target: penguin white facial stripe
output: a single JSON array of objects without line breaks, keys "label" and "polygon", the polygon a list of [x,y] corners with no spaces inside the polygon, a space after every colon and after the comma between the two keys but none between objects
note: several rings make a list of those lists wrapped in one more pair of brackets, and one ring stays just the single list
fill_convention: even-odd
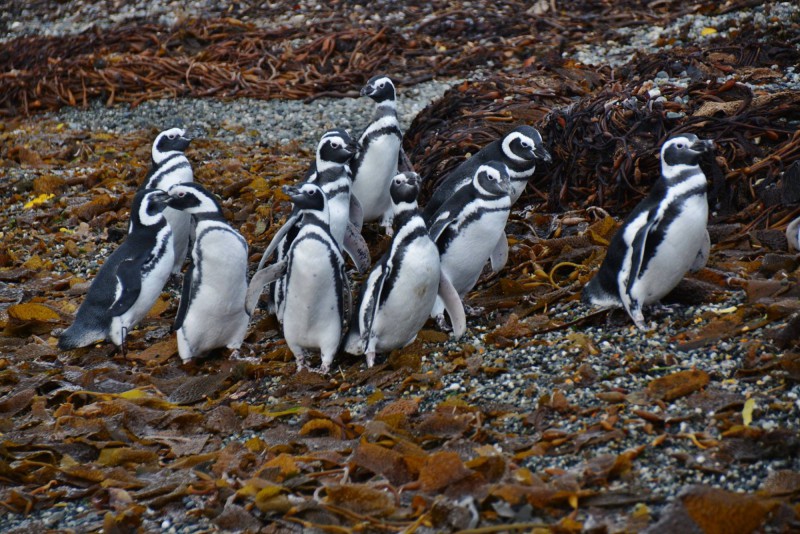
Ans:
[{"label": "penguin white facial stripe", "polygon": [[[138,216],[140,223],[144,226],[153,226],[158,224],[162,222],[164,218],[162,213],[158,213],[154,215],[150,215],[148,212],[148,199],[145,199],[141,204],[138,211]],[[132,224],[129,230],[129,234],[132,230]]]},{"label": "penguin white facial stripe", "polygon": [[522,143],[528,143],[531,147],[535,146],[534,141],[530,138],[518,132],[513,132],[505,137],[503,140],[502,145],[503,154],[510,160],[518,162],[525,162],[530,160],[521,157],[514,152],[511,145],[515,140],[519,140]]}]

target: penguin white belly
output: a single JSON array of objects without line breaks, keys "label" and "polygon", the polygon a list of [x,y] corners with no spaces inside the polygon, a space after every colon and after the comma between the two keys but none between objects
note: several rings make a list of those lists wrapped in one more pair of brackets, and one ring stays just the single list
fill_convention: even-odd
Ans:
[{"label": "penguin white belly", "polygon": [[446,274],[459,294],[463,298],[466,293],[473,288],[504,230],[508,215],[508,211],[500,211],[485,214],[477,220],[458,230],[458,237],[451,242],[441,258],[442,271]]},{"label": "penguin white belly", "polygon": [[656,302],[668,294],[680,281],[696,260],[698,253],[705,243],[708,211],[705,195],[695,195],[684,200],[682,210],[667,228],[663,240],[655,251],[645,270],[631,288],[631,296],[639,301],[644,305]]},{"label": "penguin white belly", "polygon": [[350,194],[340,192],[334,198],[330,199],[328,204],[330,217],[330,232],[340,249],[342,249],[349,220],[350,206]]},{"label": "penguin white belly", "polygon": [[372,336],[376,341],[375,348],[376,352],[384,352],[403,347],[413,340],[431,313],[438,291],[440,272],[439,253],[435,245],[429,240],[419,240],[411,243],[400,266],[400,271],[388,296],[382,305],[376,311],[372,326]]},{"label": "penguin white belly", "polygon": [[163,255],[142,280],[139,296],[130,308],[122,314],[112,319],[109,332],[109,338],[115,345],[121,345],[130,330],[143,319],[150,310],[160,294],[171,272],[174,260],[174,252],[172,244],[172,237],[166,244]]},{"label": "penguin white belly", "polygon": [[199,244],[202,250],[219,252],[212,254],[205,254],[195,267],[193,277],[200,280],[178,334],[179,340],[182,336],[189,349],[188,353],[181,352],[181,358],[187,359],[216,348],[225,347],[235,349],[240,347],[246,333],[249,319],[245,309],[247,251],[237,243],[231,246],[233,239],[228,232],[216,231],[207,233]]},{"label": "penguin white belly", "polygon": [[339,299],[338,292],[333,283],[333,268],[329,259],[330,251],[325,244],[313,239],[304,239],[300,242],[296,242],[291,250],[291,264],[286,276],[286,291],[283,307],[283,318],[284,336],[289,346],[297,346],[305,349],[324,350],[337,347],[341,338],[342,322],[338,308]]},{"label": "penguin white belly", "polygon": [[190,238],[191,224],[191,215],[185,212],[168,207],[164,210],[163,214],[173,232],[173,239],[174,257],[171,269],[173,273],[179,273],[187,255]]},{"label": "penguin white belly", "polygon": [[381,219],[391,206],[390,187],[391,180],[397,172],[397,163],[401,142],[397,135],[384,135],[376,139],[371,140],[367,151],[358,169],[357,179],[353,181],[352,192],[359,201],[363,209],[364,221],[369,222]]}]

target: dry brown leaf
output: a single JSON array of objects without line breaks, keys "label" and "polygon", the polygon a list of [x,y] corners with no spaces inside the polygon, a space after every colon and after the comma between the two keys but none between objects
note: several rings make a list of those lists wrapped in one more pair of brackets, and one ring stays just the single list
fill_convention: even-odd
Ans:
[{"label": "dry brown leaf", "polygon": [[402,453],[381,446],[366,442],[361,442],[353,453],[352,461],[358,466],[385,477],[394,485],[401,485],[409,482],[413,479],[413,475],[407,464]]},{"label": "dry brown leaf", "polygon": [[710,377],[705,371],[695,369],[679,371],[666,376],[657,378],[651,381],[647,387],[647,392],[651,398],[666,401],[671,401],[677,398],[688,395],[704,387],[709,383]]},{"label": "dry brown leaf", "polygon": [[7,312],[9,316],[20,321],[26,321],[51,322],[60,320],[59,314],[51,308],[41,304],[29,302],[13,305],[8,307]]},{"label": "dry brown leaf", "polygon": [[395,509],[394,500],[390,493],[370,486],[366,484],[344,484],[325,487],[327,503],[348,509],[358,514],[381,517],[391,514]]},{"label": "dry brown leaf", "polygon": [[444,489],[448,486],[465,478],[473,472],[465,466],[457,453],[446,451],[432,453],[426,460],[420,471],[419,481],[423,491],[429,492],[440,491]]}]

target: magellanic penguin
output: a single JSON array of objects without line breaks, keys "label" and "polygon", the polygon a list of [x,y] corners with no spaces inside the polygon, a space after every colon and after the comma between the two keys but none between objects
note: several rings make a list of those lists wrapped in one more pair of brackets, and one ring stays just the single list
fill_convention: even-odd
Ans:
[{"label": "magellanic penguin", "polygon": [[398,162],[400,156],[402,136],[397,116],[395,85],[388,76],[379,75],[371,78],[361,90],[361,95],[370,97],[377,105],[370,123],[358,139],[358,150],[351,164],[353,175],[353,184],[352,191],[360,203],[363,213],[363,220],[368,222],[380,220],[384,227],[391,227],[391,201],[389,189],[392,178],[397,174]]},{"label": "magellanic penguin", "polygon": [[366,353],[367,365],[373,367],[376,352],[385,352],[404,347],[412,342],[430,315],[437,294],[442,298],[451,320],[455,339],[460,338],[467,327],[462,302],[457,292],[447,277],[441,275],[441,266],[438,248],[430,238],[425,223],[418,211],[417,198],[420,188],[420,182],[417,174],[408,172],[395,175],[390,186],[393,209],[393,238],[389,249],[374,267],[363,286],[358,307],[358,313],[352,322],[345,350],[353,354]]},{"label": "magellanic penguin", "polygon": [[[523,125],[515,128],[499,139],[487,145],[448,174],[437,187],[424,209],[423,216],[429,225],[442,204],[458,190],[470,183],[478,167],[489,162],[503,163],[507,167],[511,184],[510,196],[512,205],[519,199],[539,162],[551,162],[551,156],[545,147],[540,133],[531,126]],[[490,257],[493,272],[498,272],[506,265],[508,254],[507,238],[504,233],[498,240],[497,244]]]},{"label": "magellanic penguin", "polygon": [[174,325],[177,337],[179,354],[184,363],[217,348],[226,347],[237,352],[245,338],[251,312],[246,309],[248,246],[243,237],[229,225],[222,214],[220,205],[213,195],[196,183],[175,184],[169,189],[170,207],[192,216],[194,238],[191,254],[191,263],[184,277],[181,299]]},{"label": "magellanic penguin", "polygon": [[[359,272],[363,273],[367,271],[371,263],[368,247],[360,233],[360,229],[352,221],[360,221],[360,207],[355,199],[350,193],[351,180],[347,164],[355,152],[355,147],[348,133],[341,129],[333,129],[325,133],[318,144],[315,160],[306,175],[306,180],[321,187],[327,198],[334,198],[328,202],[334,206],[335,216],[331,217],[334,223],[331,227],[331,232],[339,247],[350,256]],[[274,236],[261,258],[257,270],[261,271],[275,252],[276,258],[272,265],[276,265],[285,259],[292,242],[299,231],[303,217],[302,209],[296,205],[284,224]],[[280,278],[271,285],[268,297],[268,311],[282,320],[282,316],[279,312],[284,294],[284,280]],[[351,203],[346,207],[347,200]]]},{"label": "magellanic penguin", "polygon": [[144,318],[159,296],[170,274],[174,259],[173,234],[163,215],[169,198],[165,191],[150,189],[137,191],[132,204],[128,235],[124,242],[106,259],[94,279],[72,325],[59,336],[58,346],[62,351],[86,346],[106,339],[123,348],[128,332]]},{"label": "magellanic penguin", "polygon": [[[442,274],[447,276],[462,299],[475,286],[486,263],[501,237],[505,238],[505,227],[511,208],[511,187],[508,171],[504,163],[490,162],[477,168],[471,182],[459,189],[443,203],[433,217],[429,229],[429,235],[440,251]],[[432,313],[440,322],[444,307],[443,300],[437,297]]]},{"label": "magellanic penguin", "polygon": [[694,134],[682,134],[666,140],[661,149],[661,179],[657,181],[649,195],[637,205],[611,240],[607,254],[597,274],[584,288],[582,296],[584,302],[601,307],[623,306],[638,328],[645,329],[642,307],[658,301],[672,290],[689,270],[698,270],[704,266],[708,257],[710,242],[707,230],[708,208],[706,195],[708,182],[699,164],[702,155],[712,149],[713,141],[698,139]]},{"label": "magellanic penguin", "polygon": [[[192,140],[185,136],[185,130],[178,128],[173,128],[162,132],[156,137],[152,147],[152,160],[151,167],[140,189],[146,189],[153,188],[168,191],[174,184],[193,182],[193,173],[191,165],[184,153]],[[176,274],[180,272],[187,255],[190,239],[191,215],[171,208],[164,210],[164,215],[172,230],[174,238],[174,263],[172,269],[172,273]]]},{"label": "magellanic penguin", "polygon": [[307,366],[306,360],[311,350],[319,350],[321,354],[321,373],[327,373],[340,346],[349,320],[351,305],[351,297],[349,283],[340,251],[330,232],[328,221],[329,216],[326,196],[320,187],[314,184],[304,184],[299,187],[285,186],[284,190],[303,213],[303,218],[299,230],[288,251],[285,277],[285,296],[283,306],[283,329],[286,342],[296,359],[298,371]]}]

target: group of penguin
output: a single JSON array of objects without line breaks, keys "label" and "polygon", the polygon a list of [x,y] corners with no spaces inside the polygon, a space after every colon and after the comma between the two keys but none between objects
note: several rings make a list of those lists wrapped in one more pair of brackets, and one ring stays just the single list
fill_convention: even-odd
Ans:
[{"label": "group of penguin", "polygon": [[[480,150],[444,177],[423,211],[416,204],[422,181],[403,154],[394,83],[386,75],[371,78],[360,92],[377,104],[371,122],[356,142],[342,129],[329,130],[319,139],[314,162],[299,185],[283,187],[294,208],[266,249],[253,277],[248,284],[248,243],[225,219],[215,196],[193,181],[192,168],[184,153],[191,140],[177,127],[160,133],[153,142],[151,170],[132,201],[128,237],[102,264],[71,326],[62,332],[57,343],[62,351],[87,346],[106,339],[123,348],[127,334],[146,316],[172,274],[180,273],[190,248],[191,261],[183,277],[183,287],[174,327],[181,359],[187,362],[219,347],[239,352],[255,309],[261,300],[282,325],[285,341],[295,356],[298,370],[307,367],[312,351],[321,354],[320,372],[327,373],[338,351],[365,356],[370,367],[377,355],[409,345],[430,317],[446,329],[445,310],[455,339],[467,330],[463,299],[475,285],[488,262],[493,273],[501,271],[509,258],[505,227],[511,210],[539,163],[552,160],[537,129],[522,124]],[[688,133],[669,138],[661,148],[661,178],[615,234],[599,271],[583,291],[583,301],[596,306],[624,308],[639,328],[647,328],[641,308],[659,300],[675,287],[687,271],[704,267],[708,257],[706,178],[698,163],[714,144]],[[371,267],[370,253],[361,232],[364,222],[378,222],[392,238],[387,252]],[[364,278],[357,303],[353,308],[345,254]]]}]

